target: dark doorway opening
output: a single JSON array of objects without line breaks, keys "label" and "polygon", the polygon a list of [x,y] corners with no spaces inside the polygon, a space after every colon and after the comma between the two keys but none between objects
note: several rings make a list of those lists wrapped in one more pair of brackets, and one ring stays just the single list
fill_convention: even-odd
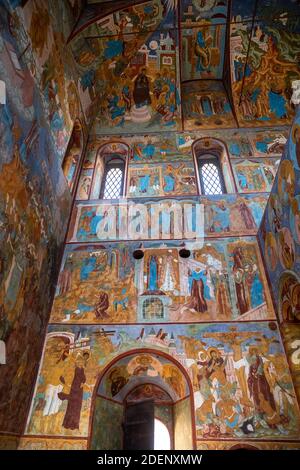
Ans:
[{"label": "dark doorway opening", "polygon": [[147,401],[136,403],[130,403],[126,404],[124,412],[123,433],[123,450],[154,450],[154,400],[147,400]]}]

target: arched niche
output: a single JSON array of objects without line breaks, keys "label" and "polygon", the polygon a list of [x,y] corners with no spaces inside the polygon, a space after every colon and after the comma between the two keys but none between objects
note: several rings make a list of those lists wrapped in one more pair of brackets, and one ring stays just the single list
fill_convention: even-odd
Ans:
[{"label": "arched niche", "polygon": [[207,155],[215,156],[218,160],[222,171],[225,187],[227,193],[232,193],[237,192],[237,190],[233,174],[228,152],[226,145],[220,140],[213,138],[208,137],[204,137],[197,140],[193,143],[192,147],[192,151],[194,159],[197,180],[199,192],[201,195],[201,187],[199,175],[199,160]]},{"label": "arched niche", "polygon": [[120,142],[110,142],[110,143],[102,145],[98,150],[94,169],[91,184],[89,199],[99,199],[100,197],[101,189],[103,185],[103,179],[105,175],[106,167],[107,162],[114,158],[124,161],[124,177],[122,185],[122,196],[125,196],[126,192],[126,188],[128,167],[128,163],[130,154],[130,150],[127,144]]},{"label": "arched niche", "polygon": [[260,450],[259,448],[253,445],[246,444],[242,443],[244,444],[238,444],[234,445],[227,450],[234,451],[256,451]]},{"label": "arched niche", "polygon": [[83,152],[84,140],[82,125],[79,119],[76,119],[73,128],[69,142],[63,161],[62,165],[62,169],[68,184],[71,193],[73,194],[75,190],[79,174],[80,168],[80,164],[82,157]]},{"label": "arched niche", "polygon": [[133,401],[137,403],[149,400],[154,401],[155,411],[155,419],[160,419],[168,429],[170,434],[173,449],[187,450],[195,448],[193,401],[192,385],[188,374],[177,360],[171,356],[156,350],[148,349],[131,350],[115,358],[104,370],[98,379],[93,398],[89,431],[89,448],[96,450],[120,450],[124,448],[124,435],[123,431],[125,410],[127,405]]}]

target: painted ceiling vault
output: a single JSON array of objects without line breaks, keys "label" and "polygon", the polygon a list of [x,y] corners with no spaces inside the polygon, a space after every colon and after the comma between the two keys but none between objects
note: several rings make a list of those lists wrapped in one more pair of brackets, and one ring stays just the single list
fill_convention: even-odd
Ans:
[{"label": "painted ceiling vault", "polygon": [[[91,119],[96,117],[94,129],[96,133],[116,133],[137,132],[154,132],[164,130],[188,130],[241,127],[259,127],[290,124],[294,111],[290,103],[290,85],[292,80],[299,78],[300,36],[300,5],[298,0],[277,1],[269,0],[258,1],[252,0],[162,0],[140,1],[123,0],[117,2],[96,0],[88,1],[68,41],[77,67],[86,116]],[[146,83],[149,95],[139,96],[135,91],[137,81]],[[143,100],[148,106],[147,110],[141,107]]]}]

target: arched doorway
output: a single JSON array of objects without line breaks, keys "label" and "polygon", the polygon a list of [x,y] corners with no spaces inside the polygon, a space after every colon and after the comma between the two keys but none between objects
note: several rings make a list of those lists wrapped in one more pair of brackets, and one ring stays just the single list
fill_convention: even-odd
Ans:
[{"label": "arched doorway", "polygon": [[[100,450],[139,450],[154,449],[156,441],[172,449],[191,449],[195,448],[194,431],[194,422],[192,385],[188,375],[179,362],[171,356],[156,350],[144,349],[130,351],[115,358],[105,369],[100,376],[94,393],[90,426],[89,448]],[[157,440],[158,434],[164,437],[164,442]]]}]

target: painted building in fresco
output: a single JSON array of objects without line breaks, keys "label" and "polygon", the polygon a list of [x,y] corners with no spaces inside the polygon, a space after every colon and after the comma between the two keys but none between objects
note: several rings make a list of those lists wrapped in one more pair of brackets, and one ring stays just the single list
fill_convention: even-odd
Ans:
[{"label": "painted building in fresco", "polygon": [[[0,331],[7,358],[0,365],[0,448],[42,449],[123,449],[124,441],[122,427],[126,405],[153,398],[155,415],[169,430],[173,449],[221,450],[244,447],[266,450],[300,448],[300,324],[300,185],[300,116],[292,102],[292,81],[299,80],[300,8],[292,1],[262,1],[254,12],[251,0],[209,0],[87,1],[42,2],[7,0],[1,3],[0,78],[6,85],[6,103],[0,105],[1,160],[0,197]],[[108,166],[114,160],[122,171],[117,197],[106,197]],[[211,161],[218,161],[220,184],[208,191],[203,171]]]}]

